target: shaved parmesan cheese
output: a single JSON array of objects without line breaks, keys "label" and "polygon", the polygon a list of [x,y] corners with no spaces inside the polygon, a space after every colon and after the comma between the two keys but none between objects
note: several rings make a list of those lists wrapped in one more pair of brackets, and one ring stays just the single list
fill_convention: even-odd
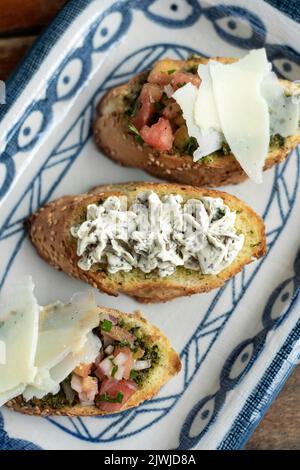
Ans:
[{"label": "shaved parmesan cheese", "polygon": [[13,286],[11,290],[7,293],[7,299],[6,303],[0,306],[0,340],[2,344],[2,353],[5,346],[5,363],[3,363],[4,356],[2,355],[2,360],[0,364],[0,394],[7,393],[11,394],[11,392],[6,392],[14,389],[19,390],[34,378],[35,372],[34,361],[38,337],[39,307],[33,293],[34,286],[31,278],[27,277],[24,281]]},{"label": "shaved parmesan cheese", "polygon": [[172,96],[181,107],[188,131],[189,136],[196,138],[199,146],[193,156],[194,162],[222,148],[223,141],[227,143],[235,157],[247,175],[254,181],[258,183],[262,182],[262,173],[265,161],[269,151],[270,137],[277,134],[283,137],[294,135],[299,129],[300,106],[293,98],[285,95],[285,90],[272,70],[272,65],[268,63],[265,49],[251,50],[244,58],[229,64],[225,64],[211,60],[206,64],[200,64],[197,70],[202,82],[198,89],[190,83],[177,90]]},{"label": "shaved parmesan cheese", "polygon": [[98,354],[101,347],[101,340],[91,333],[92,329],[99,325],[99,311],[92,294],[87,295],[80,295],[76,294],[69,303],[65,305],[59,302],[46,307],[40,312],[39,336],[35,362],[37,368],[37,372],[34,379],[26,389],[23,396],[28,400],[34,396],[40,398],[48,393],[57,393],[59,389],[59,385],[80,363],[91,362],[95,359]]},{"label": "shaved parmesan cheese", "polygon": [[182,109],[183,116],[186,121],[189,136],[197,139],[199,147],[194,154],[194,162],[205,156],[221,148],[223,139],[220,133],[214,130],[211,130],[204,132],[199,128],[195,121],[194,114],[194,109],[198,94],[198,90],[196,86],[189,83],[178,89],[172,96]]},{"label": "shaved parmesan cheese", "polygon": [[209,131],[213,129],[222,133],[222,129],[215,100],[213,89],[212,81],[210,71],[210,67],[217,63],[211,60],[208,64],[203,64],[199,65],[198,70],[199,77],[201,78],[201,85],[197,94],[194,110],[194,115],[196,124],[205,132]]},{"label": "shaved parmesan cheese", "polygon": [[60,383],[81,363],[92,363],[96,358],[102,346],[99,338],[91,332],[99,323],[99,310],[92,295],[84,295],[76,294],[67,305],[58,302],[43,308],[39,307],[33,293],[34,287],[30,276],[7,292],[7,302],[0,305],[0,406],[19,395],[23,394],[25,399],[42,398],[49,393],[57,393],[60,388]]},{"label": "shaved parmesan cheese", "polygon": [[206,134],[203,134],[199,140],[198,139],[199,148],[195,151],[193,155],[193,159],[195,162],[204,157],[218,150],[222,147],[223,142],[223,138],[221,134],[219,132],[215,131],[210,131]]},{"label": "shaved parmesan cheese", "polygon": [[270,137],[270,122],[268,108],[266,101],[263,97],[261,91],[263,79],[269,69],[266,53],[264,49],[250,51],[247,56],[237,62],[230,64],[215,63],[209,67],[212,79],[215,99],[222,128],[225,138],[234,155],[244,170],[252,180],[258,183],[262,183],[262,171],[269,147]]},{"label": "shaved parmesan cheese", "polygon": [[70,352],[78,350],[82,347],[85,342],[87,334],[94,328],[99,325],[99,313],[92,294],[86,295],[82,295],[76,294],[66,306],[60,302],[47,306],[42,310],[40,315],[39,338],[35,362],[36,367],[45,367],[49,369],[58,364]]},{"label": "shaved parmesan cheese", "polygon": [[6,345],[4,341],[0,340],[0,365],[5,365],[6,363]]},{"label": "shaved parmesan cheese", "polygon": [[262,93],[267,102],[270,116],[270,131],[271,135],[279,134],[283,137],[287,137],[296,133],[298,129],[299,121],[299,104],[294,102],[292,97],[288,97],[286,96],[283,88],[274,72],[269,72],[265,77],[262,84]]},{"label": "shaved parmesan cheese", "polygon": [[200,129],[195,122],[194,117],[194,108],[198,94],[198,90],[196,86],[188,82],[186,85],[180,88],[173,94],[172,98],[174,98],[181,108],[183,113],[183,116],[186,122],[187,127],[189,136],[197,139],[197,141],[202,138],[202,134]]},{"label": "shaved parmesan cheese", "polygon": [[75,368],[80,364],[89,364],[94,362],[101,348],[101,342],[99,338],[91,332],[87,335],[85,345],[78,351],[76,353],[72,352],[67,355],[62,361],[50,370],[48,370],[41,368],[39,372],[39,377],[37,376],[35,380],[35,385],[28,386],[24,392],[23,395],[26,400],[30,400],[34,397],[41,398],[49,393],[56,394],[60,388],[60,383],[64,381]]}]

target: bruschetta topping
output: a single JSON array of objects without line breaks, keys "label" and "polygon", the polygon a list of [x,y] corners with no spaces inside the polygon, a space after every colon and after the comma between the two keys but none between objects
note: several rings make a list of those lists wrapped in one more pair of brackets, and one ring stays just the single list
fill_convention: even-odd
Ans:
[{"label": "bruschetta topping", "polygon": [[[115,412],[120,410],[143,382],[147,375],[157,363],[159,358],[157,345],[150,345],[140,328],[132,326],[120,319],[106,315],[100,315],[101,321],[98,332],[101,348],[98,355],[93,363],[86,364],[82,363],[75,368],[68,378],[63,381],[57,394],[50,394],[42,398],[41,405],[48,404],[57,409],[66,405],[73,405],[78,403],[82,406],[89,406],[96,405],[100,410],[108,412]],[[103,335],[112,334],[112,343],[105,348]],[[112,318],[115,324],[109,327],[107,318]],[[28,404],[32,403],[36,400],[32,400]]]},{"label": "bruschetta topping", "polygon": [[[294,100],[293,96],[285,94],[285,88],[272,70],[264,49],[251,50],[246,56],[238,60],[230,60],[224,63],[219,60],[208,60],[194,57],[186,61],[166,59],[158,61],[148,75],[144,77],[145,83],[138,98],[132,99],[138,103],[138,111],[128,125],[134,125],[139,133],[139,144],[148,145],[159,153],[191,155],[194,162],[206,163],[211,162],[215,156],[223,156],[231,153],[248,176],[257,183],[262,182],[262,173],[268,153],[277,137],[282,140],[296,134],[299,128],[300,111],[298,100]],[[187,151],[188,139],[194,139],[193,151]]]},{"label": "bruschetta topping", "polygon": [[154,104],[160,101],[163,94],[163,89],[159,86],[155,84],[146,83],[142,88],[141,93],[138,99],[138,109],[136,117],[135,116],[133,120],[133,124],[139,131],[144,125],[148,124],[156,109]]},{"label": "bruschetta topping", "polygon": [[[94,264],[98,264],[112,274],[122,271],[128,272],[135,268],[147,273],[157,270],[159,276],[164,277],[172,275],[178,266],[208,274],[218,274],[235,260],[244,243],[244,236],[237,233],[235,226],[236,214],[227,207],[221,198],[204,197],[200,200],[189,200],[184,203],[181,195],[168,195],[161,199],[154,191],[148,191],[137,195],[128,209],[124,205],[125,201],[115,196],[107,198],[100,206],[94,204],[87,207],[86,220],[78,226],[72,227],[71,233],[77,240],[78,266],[87,272]],[[134,338],[127,332],[105,320],[102,324],[102,332],[116,341],[126,341],[131,345]]]},{"label": "bruschetta topping", "polygon": [[144,142],[162,152],[171,150],[173,145],[174,138],[171,126],[169,120],[165,118],[161,117],[156,124],[154,124],[150,127],[146,125],[141,129],[140,134]]}]

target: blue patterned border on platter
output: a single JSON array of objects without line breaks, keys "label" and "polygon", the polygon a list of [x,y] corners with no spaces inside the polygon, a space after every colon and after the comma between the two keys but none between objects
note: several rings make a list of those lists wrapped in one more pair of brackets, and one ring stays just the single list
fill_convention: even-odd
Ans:
[{"label": "blue patterned border on platter", "polygon": [[[66,60],[60,64],[48,86],[46,100],[34,102],[10,132],[6,148],[0,159],[7,169],[7,177],[1,189],[1,196],[7,192],[14,177],[13,160],[15,152],[20,150],[20,132],[25,138],[23,149],[34,148],[51,120],[51,110],[54,103],[59,99],[69,100],[89,76],[90,56],[93,50],[93,40],[97,31],[102,32],[103,42],[98,48],[108,49],[124,34],[131,24],[131,9],[142,9],[149,19],[167,28],[183,28],[195,23],[202,14],[210,21],[222,39],[232,44],[238,41],[239,47],[247,48],[265,46],[277,72],[282,75],[288,75],[294,63],[300,64],[299,55],[286,45],[265,44],[265,25],[254,13],[238,7],[218,6],[202,8],[201,3],[194,0],[186,0],[192,11],[183,20],[161,17],[150,10],[154,0],[130,1],[113,1],[111,7],[100,15],[87,33],[83,46],[69,53]],[[181,58],[192,52],[199,52],[178,44],[157,43],[152,46],[136,50],[122,61],[108,76],[31,182],[16,207],[26,200],[28,204],[24,213],[20,215],[14,208],[0,229],[0,242],[10,237],[19,237],[12,255],[0,279],[1,286],[25,237],[22,225],[24,218],[48,200],[72,165],[89,138],[89,130],[96,98],[99,93],[121,82],[151,63],[170,49]],[[69,426],[63,426],[50,417],[50,422],[78,438],[92,442],[107,442],[125,438],[153,425],[174,407],[189,385],[204,359],[266,258],[252,270],[245,271],[217,292],[205,317],[181,352],[184,378],[183,388],[173,395],[162,399],[157,398],[139,408],[120,414],[97,436],[82,433],[74,420],[69,419]],[[220,388],[215,394],[202,398],[192,409],[184,421],[181,432],[179,448],[186,449],[195,446],[218,416],[228,392],[239,383],[248,372],[264,346],[267,333],[272,329],[279,327],[289,313],[299,293],[299,255],[295,262],[295,275],[280,284],[269,298],[262,316],[262,329],[256,336],[243,341],[224,362],[220,379]],[[7,86],[9,107],[38,68],[61,34],[86,7],[91,2],[87,0],[77,1],[72,0],[54,22],[52,26],[36,44]],[[281,225],[268,234],[269,253],[283,229],[293,207],[298,187],[300,156],[298,151],[293,162],[289,160],[276,169],[272,190],[264,214],[265,219],[272,205],[277,203],[281,214]],[[238,437],[243,423],[243,434],[247,434],[254,425],[248,420],[254,405],[259,410],[261,402],[251,396],[220,448],[238,448],[243,444]],[[242,16],[248,20],[253,32],[251,39],[243,42],[219,24],[219,20]],[[57,91],[60,78],[68,89],[67,69],[69,61],[82,60],[82,66],[76,83],[61,96]],[[126,433],[126,422],[134,420],[139,413],[149,412],[152,406],[159,415],[145,426],[131,433]],[[232,290],[232,307],[226,312],[212,320],[214,309],[226,289]],[[25,141],[31,128],[27,123],[32,112],[40,112],[47,117],[30,142]],[[31,444],[17,440],[11,441],[2,428],[3,420],[0,414],[0,448],[30,448]],[[60,174],[49,188],[42,187],[42,174],[55,166],[60,167]],[[119,29],[110,37],[104,22],[113,14],[121,16]],[[143,52],[143,59],[135,69],[119,73],[131,56]],[[266,372],[267,381],[273,381],[285,360],[283,347],[281,361],[276,359],[271,369]],[[285,170],[290,163],[295,166],[296,179],[292,190],[285,179]],[[211,339],[205,354],[200,357],[197,348],[199,339],[209,335]],[[79,128],[78,141],[66,148],[64,143],[68,136],[75,128]],[[190,438],[190,429],[199,414],[203,417],[201,427],[196,435]],[[282,313],[276,320],[272,320],[272,306],[282,298]],[[290,348],[295,338],[299,338],[299,324],[287,338],[286,349]],[[239,360],[239,373],[232,379],[230,374]],[[265,379],[259,386],[267,392],[270,388]],[[268,394],[268,406],[275,395]],[[190,359],[196,348],[196,360]],[[84,428],[82,419],[78,418],[79,425]],[[194,368],[190,370],[190,363],[194,361]],[[148,60],[153,51],[157,53]],[[5,114],[0,112],[0,117],[4,118]],[[289,370],[294,368],[291,362]]]}]

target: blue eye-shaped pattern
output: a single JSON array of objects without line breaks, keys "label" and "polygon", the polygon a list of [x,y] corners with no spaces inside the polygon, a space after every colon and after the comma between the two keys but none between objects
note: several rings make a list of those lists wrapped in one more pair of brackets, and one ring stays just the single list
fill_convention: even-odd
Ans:
[{"label": "blue eye-shaped pattern", "polygon": [[28,148],[37,138],[40,133],[44,127],[44,114],[38,109],[31,112],[22,125],[19,132],[18,137],[18,145],[19,149]]},{"label": "blue eye-shaped pattern", "polygon": [[271,45],[266,44],[266,48],[268,59],[272,62],[274,70],[278,76],[285,78],[292,81],[300,78],[300,58],[298,53],[289,46],[281,45]]},{"label": "blue eye-shaped pattern", "polygon": [[0,156],[0,198],[4,196],[10,187],[15,175],[15,165],[12,158],[17,152],[30,150],[36,143],[51,121],[53,112],[52,109],[55,102],[66,100],[73,96],[80,87],[86,80],[89,74],[91,67],[91,55],[93,51],[103,51],[107,49],[126,32],[131,22],[132,16],[131,10],[127,8],[124,2],[118,3],[101,15],[91,28],[90,32],[85,38],[83,46],[78,48],[62,62],[50,81],[49,81],[45,99],[42,99],[30,105],[22,118],[13,128],[8,135],[8,141],[9,143]]},{"label": "blue eye-shaped pattern", "polygon": [[132,13],[130,8],[120,2],[118,2],[107,10],[101,17],[100,21],[98,20],[96,25],[92,29],[91,42],[93,51],[100,52],[108,49],[113,44],[121,38],[127,30],[131,23],[132,19]]},{"label": "blue eye-shaped pattern", "polygon": [[219,5],[219,6],[207,8],[203,12],[207,18],[211,21],[215,29],[222,39],[235,46],[246,49],[263,47],[266,35],[266,30],[262,21],[254,14],[248,10],[240,7]]},{"label": "blue eye-shaped pattern", "polygon": [[56,95],[58,100],[67,99],[72,93],[74,89],[78,87],[84,78],[84,65],[82,60],[78,57],[75,57],[69,60],[67,64],[60,73],[57,80],[56,87]]},{"label": "blue eye-shaped pattern", "polygon": [[286,280],[282,283],[275,289],[271,295],[268,300],[263,314],[262,321],[264,327],[269,329],[276,328],[280,325],[286,314],[290,305],[295,289],[295,282],[294,277]]},{"label": "blue eye-shaped pattern", "polygon": [[170,28],[181,28],[190,26],[197,22],[201,14],[201,8],[197,0],[164,0],[163,2],[160,0],[144,0],[136,2],[135,7],[143,10],[146,16],[153,21]]},{"label": "blue eye-shaped pattern", "polygon": [[[287,279],[278,285],[269,298],[264,309],[262,317],[262,328],[258,334],[241,342],[230,354],[227,358],[222,368],[220,376],[220,387],[215,395],[209,395],[201,399],[193,408],[187,416],[181,430],[179,449],[185,449],[187,444],[191,447],[195,445],[199,441],[219,412],[226,398],[227,393],[231,390],[233,390],[246,373],[250,369],[256,358],[263,348],[269,331],[278,327],[286,317],[290,309],[292,304],[291,300],[300,287],[300,248],[295,258],[294,267],[295,273],[294,277]],[[297,363],[300,359],[300,349],[295,352],[294,362]]]},{"label": "blue eye-shaped pattern", "polygon": [[15,151],[26,151],[33,147],[51,120],[52,118],[52,108],[47,99],[41,100],[35,103],[26,114],[19,124],[17,133],[15,134],[16,140],[14,138],[10,145],[15,145]]},{"label": "blue eye-shaped pattern", "polygon": [[187,417],[181,430],[179,441],[180,443],[178,449],[189,449],[193,447],[201,438],[203,434],[207,428],[211,423],[216,415],[217,412],[223,404],[224,400],[222,396],[218,394],[208,396],[201,400],[192,408]]}]

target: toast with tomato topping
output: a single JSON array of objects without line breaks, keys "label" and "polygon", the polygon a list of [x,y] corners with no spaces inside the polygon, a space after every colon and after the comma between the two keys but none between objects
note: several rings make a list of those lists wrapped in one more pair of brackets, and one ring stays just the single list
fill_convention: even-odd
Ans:
[{"label": "toast with tomato topping", "polygon": [[[186,83],[191,83],[196,86],[201,86],[197,70],[198,64],[206,64],[210,59],[194,56],[186,61],[166,59],[160,60],[150,72],[141,73],[126,83],[107,92],[97,107],[98,116],[94,124],[94,140],[99,150],[116,162],[124,166],[144,169],[153,176],[170,181],[199,186],[217,186],[240,183],[248,178],[226,143],[218,150],[196,162],[192,161],[195,148],[195,139],[189,137],[185,121],[180,108],[173,98],[166,95],[169,86],[173,92]],[[300,129],[296,134],[286,138],[276,135],[271,138],[269,152],[264,165],[264,171],[284,160],[300,141]],[[286,80],[280,80],[287,95],[300,92],[300,86]],[[232,63],[237,59],[217,57],[213,59],[223,63]]]},{"label": "toast with tomato topping", "polygon": [[99,308],[100,319],[99,328],[96,332],[101,342],[101,349],[94,363],[77,366],[71,375],[61,384],[59,392],[55,395],[49,394],[40,399],[34,398],[26,402],[22,396],[9,401],[6,405],[16,411],[26,414],[44,416],[53,415],[76,416],[92,416],[112,414],[135,407],[157,395],[162,386],[181,370],[181,362],[179,356],[174,350],[166,336],[155,326],[149,323],[139,311],[133,314],[126,314],[114,309]]},{"label": "toast with tomato topping", "polygon": [[[220,191],[181,185],[164,183],[151,183],[137,182],[99,186],[89,193],[78,196],[65,196],[46,205],[28,219],[27,226],[29,235],[40,256],[56,268],[75,278],[79,279],[110,295],[117,296],[120,292],[130,296],[143,303],[164,302],[182,296],[187,296],[197,293],[207,292],[221,286],[229,279],[242,270],[245,265],[263,256],[266,250],[266,240],[263,220],[250,208],[236,197]],[[218,274],[207,274],[180,266],[170,275],[162,278],[158,274],[157,269],[149,273],[145,273],[138,268],[134,268],[128,272],[120,271],[113,273],[108,272],[105,266],[94,264],[89,270],[84,270],[79,267],[79,257],[77,253],[77,240],[71,235],[71,228],[85,221],[88,205],[100,205],[111,196],[126,197],[130,205],[140,193],[153,192],[161,198],[174,194],[180,196],[183,201],[194,200],[200,200],[205,197],[212,198],[220,198],[229,209],[235,213],[235,221],[234,226],[237,234],[242,234],[244,238],[243,245],[233,262]]]}]

